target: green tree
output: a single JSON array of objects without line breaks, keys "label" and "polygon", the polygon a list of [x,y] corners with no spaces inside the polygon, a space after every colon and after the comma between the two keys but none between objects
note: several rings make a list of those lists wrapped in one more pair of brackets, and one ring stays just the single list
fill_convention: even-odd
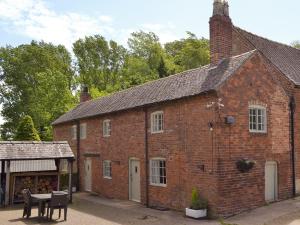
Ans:
[{"label": "green tree", "polygon": [[114,90],[114,86],[118,84],[119,80],[119,72],[123,67],[127,54],[127,50],[122,46],[113,41],[107,41],[104,37],[99,35],[87,37],[84,39],[80,39],[73,44],[73,50],[77,60],[77,70],[79,74],[78,81],[79,79],[79,83],[86,85],[90,88],[96,88],[100,92],[110,89]]},{"label": "green tree", "polygon": [[293,47],[300,49],[300,41],[294,41],[292,44]]},{"label": "green tree", "polygon": [[203,38],[199,38],[194,34],[190,32],[187,32],[188,37],[184,39],[178,40],[171,42],[165,44],[165,51],[169,58],[174,62],[175,66],[175,71],[180,72],[198,67],[209,64],[209,40]]},{"label": "green tree", "polygon": [[1,113],[5,121],[1,128],[1,134],[3,139],[11,139],[17,130],[15,124],[18,124],[22,115],[30,115],[39,132],[50,126],[51,122],[68,110],[73,106],[76,100],[72,95],[72,91],[74,87],[74,73],[72,69],[70,53],[62,46],[56,46],[42,42],[33,42],[31,44],[21,45],[17,47],[8,46],[4,48],[0,48],[0,68],[2,68],[0,75],[0,98],[3,108]]},{"label": "green tree", "polygon": [[40,141],[40,138],[38,133],[34,126],[34,124],[32,119],[30,116],[26,116],[22,118],[17,129],[16,134],[14,140],[19,141]]}]

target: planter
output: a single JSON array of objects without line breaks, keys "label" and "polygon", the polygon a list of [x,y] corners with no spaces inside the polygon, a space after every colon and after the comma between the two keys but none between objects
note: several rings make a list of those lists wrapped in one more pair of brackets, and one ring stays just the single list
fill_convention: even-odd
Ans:
[{"label": "planter", "polygon": [[194,210],[189,208],[186,208],[186,216],[197,219],[206,217],[207,215],[207,209],[198,210]]}]

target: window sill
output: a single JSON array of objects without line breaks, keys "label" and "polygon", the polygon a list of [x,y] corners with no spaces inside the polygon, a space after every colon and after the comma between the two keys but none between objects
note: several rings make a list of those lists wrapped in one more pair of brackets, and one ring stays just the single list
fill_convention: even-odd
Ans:
[{"label": "window sill", "polygon": [[267,134],[267,131],[256,131],[250,130],[248,131],[252,134]]},{"label": "window sill", "polygon": [[151,186],[160,187],[167,187],[167,185],[165,184],[156,184],[150,183]]},{"label": "window sill", "polygon": [[112,177],[110,177],[104,176],[103,178],[108,180],[112,180]]},{"label": "window sill", "polygon": [[103,135],[103,138],[108,138],[112,135]]},{"label": "window sill", "polygon": [[163,129],[162,131],[151,131],[151,134],[159,134],[164,133]]}]

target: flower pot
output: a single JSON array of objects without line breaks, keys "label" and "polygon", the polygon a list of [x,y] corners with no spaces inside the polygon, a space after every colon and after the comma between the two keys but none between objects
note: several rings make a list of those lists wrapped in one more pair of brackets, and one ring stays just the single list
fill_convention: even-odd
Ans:
[{"label": "flower pot", "polygon": [[186,216],[197,219],[206,217],[207,215],[207,209],[195,210],[188,208],[186,208]]}]

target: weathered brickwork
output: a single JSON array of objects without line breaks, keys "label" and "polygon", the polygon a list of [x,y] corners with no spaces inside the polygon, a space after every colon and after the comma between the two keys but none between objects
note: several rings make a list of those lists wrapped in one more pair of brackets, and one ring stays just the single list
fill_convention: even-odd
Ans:
[{"label": "weathered brickwork", "polygon": [[[220,215],[227,216],[239,213],[265,204],[265,167],[267,162],[277,162],[277,200],[287,199],[293,195],[292,148],[290,100],[294,97],[296,105],[295,118],[295,142],[296,178],[297,188],[300,193],[300,109],[300,89],[290,80],[258,50],[248,60],[215,91],[206,92],[200,95],[109,114],[80,120],[73,123],[65,123],[54,126],[54,140],[67,140],[76,155],[78,141],[72,139],[71,129],[74,124],[87,124],[87,134],[85,139],[81,139],[79,146],[80,156],[79,160],[80,190],[85,190],[85,172],[84,163],[87,158],[92,159],[92,191],[108,198],[129,199],[130,186],[129,167],[130,159],[138,159],[140,163],[140,179],[141,203],[151,206],[164,207],[182,210],[190,204],[191,192],[193,188],[197,188],[202,196],[209,200],[210,213]],[[215,1],[214,15],[210,20],[210,33],[211,65],[217,65],[222,59],[241,54],[255,49],[252,43],[241,34],[239,29],[233,26],[229,16],[227,3]],[[151,185],[147,181],[147,167],[146,154],[149,160],[156,158],[163,158],[166,162],[166,175],[167,183],[165,187]],[[249,128],[249,108],[252,104],[266,107],[267,133],[250,133]],[[163,110],[164,120],[164,128],[163,133],[151,134],[151,113]],[[257,163],[250,171],[243,173],[237,169],[236,162],[243,158],[253,160]],[[103,160],[112,160],[112,179],[103,178]],[[103,120],[111,120],[111,137],[103,137],[102,128]],[[235,120],[234,124],[226,124],[224,118],[228,116],[232,116]]]},{"label": "weathered brickwork", "polygon": [[[192,187],[197,187],[202,195],[208,199],[212,210],[221,215],[230,215],[265,204],[264,190],[264,169],[266,161],[274,161],[278,162],[279,182],[279,200],[292,196],[289,119],[288,95],[269,72],[267,62],[258,53],[222,86],[217,94],[212,93],[157,105],[147,108],[148,143],[149,159],[158,157],[166,159],[167,187],[148,186],[149,205],[179,209],[189,206]],[[142,108],[79,121],[87,124],[87,138],[80,141],[80,160],[81,190],[84,190],[84,158],[93,154],[92,161],[92,191],[110,198],[129,199],[129,158],[136,158],[140,160],[141,176],[141,203],[146,204],[145,138],[145,109]],[[267,134],[249,134],[248,105],[251,101],[267,105],[268,130]],[[151,134],[150,127],[150,114],[155,111],[164,111],[164,132],[159,134]],[[72,123],[55,126],[55,140],[68,140],[75,152],[76,150],[76,141],[70,139],[70,131]],[[253,170],[248,173],[242,174],[236,169],[235,162],[241,158],[249,158],[257,162]],[[103,178],[102,164],[104,160],[112,160],[112,179]],[[110,137],[102,137],[102,123],[106,118],[111,120],[112,131]],[[220,98],[225,106],[219,110],[207,107],[208,103],[215,102]],[[224,117],[228,115],[234,116],[236,121],[235,125],[225,125]],[[213,132],[208,128],[209,121],[213,124]]]},{"label": "weathered brickwork", "polygon": [[[289,115],[289,99],[285,91],[273,78],[274,74],[269,74],[268,65],[264,58],[258,54],[245,64],[220,90],[219,96],[224,99],[224,109],[222,109],[221,118],[230,115],[236,117],[236,123],[232,125],[221,126],[219,141],[220,154],[219,161],[219,202],[217,211],[224,215],[228,215],[235,214],[250,208],[254,208],[265,204],[265,167],[266,161],[276,161],[278,165],[278,201],[292,196],[292,180],[290,146]],[[261,104],[267,107],[267,134],[262,134],[249,133],[248,105],[252,103]],[[256,161],[256,165],[251,172],[243,174],[236,169],[235,162],[242,158],[248,158]]]}]

